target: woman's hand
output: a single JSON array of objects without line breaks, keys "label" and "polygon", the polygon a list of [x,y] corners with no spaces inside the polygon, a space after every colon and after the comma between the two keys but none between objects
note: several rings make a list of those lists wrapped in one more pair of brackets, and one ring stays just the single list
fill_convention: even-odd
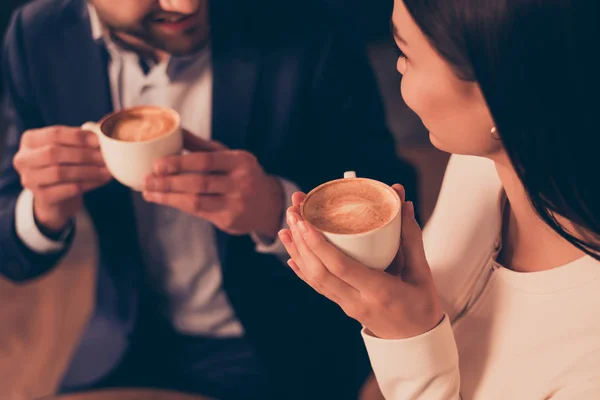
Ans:
[{"label": "woman's hand", "polygon": [[290,230],[282,230],[279,235],[291,257],[288,263],[298,276],[317,291],[339,305],[347,315],[357,320],[375,336],[386,339],[400,339],[420,335],[432,329],[439,324],[443,316],[423,247],[421,230],[414,216],[414,207],[412,202],[404,202],[404,188],[400,185],[393,185],[403,202],[402,221],[402,242],[398,255],[386,272],[369,268],[345,255],[327,241],[323,235],[301,218],[299,206],[306,196],[297,192],[293,197],[293,206],[286,212]]}]

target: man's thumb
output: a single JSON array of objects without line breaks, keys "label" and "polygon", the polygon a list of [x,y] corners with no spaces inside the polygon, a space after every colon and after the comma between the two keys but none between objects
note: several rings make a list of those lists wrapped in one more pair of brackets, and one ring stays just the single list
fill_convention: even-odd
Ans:
[{"label": "man's thumb", "polygon": [[203,139],[195,135],[186,129],[182,129],[184,142],[184,148],[192,152],[200,152],[202,151],[207,152],[223,150],[227,150],[227,147],[221,143],[216,141],[208,140]]}]

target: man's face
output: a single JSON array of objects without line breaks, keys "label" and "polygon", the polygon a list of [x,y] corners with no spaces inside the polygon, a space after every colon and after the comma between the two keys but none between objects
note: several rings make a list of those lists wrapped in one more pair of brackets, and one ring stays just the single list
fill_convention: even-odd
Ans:
[{"label": "man's face", "polygon": [[186,55],[194,52],[205,46],[208,36],[208,13],[207,0],[90,0],[103,24],[114,34],[126,41],[138,40],[151,47],[175,55]]}]

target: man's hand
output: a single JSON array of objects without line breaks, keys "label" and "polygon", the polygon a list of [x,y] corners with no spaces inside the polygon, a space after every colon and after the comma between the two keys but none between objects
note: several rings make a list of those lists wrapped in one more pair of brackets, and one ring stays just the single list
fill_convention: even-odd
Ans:
[{"label": "man's hand", "polygon": [[76,128],[61,126],[53,126],[26,131],[22,136],[19,150],[13,160],[14,167],[20,175],[22,186],[32,191],[34,198],[34,212],[36,219],[46,230],[58,232],[64,228],[68,222],[83,206],[83,193],[102,186],[112,179],[104,164],[97,138],[93,133]]},{"label": "man's hand", "polygon": [[283,190],[278,179],[265,173],[255,157],[247,151],[231,150],[219,143],[212,141],[205,141],[186,133],[186,147],[195,152],[183,155],[168,157],[157,162],[152,175],[146,178],[144,190],[144,197],[147,201],[174,207],[207,220],[225,232],[232,234],[245,234],[253,232],[274,240],[280,227],[284,208]]}]

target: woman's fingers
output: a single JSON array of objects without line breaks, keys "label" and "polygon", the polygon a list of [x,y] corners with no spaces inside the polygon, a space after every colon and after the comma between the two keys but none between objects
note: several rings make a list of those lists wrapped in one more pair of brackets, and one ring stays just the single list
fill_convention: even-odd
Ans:
[{"label": "woman's fingers", "polygon": [[303,239],[311,251],[321,262],[326,267],[328,271],[347,284],[362,293],[377,292],[380,287],[380,280],[382,272],[367,267],[346,255],[325,239],[325,237],[307,222],[301,222],[299,225]]},{"label": "woman's fingers", "polygon": [[298,207],[299,207],[306,197],[306,194],[305,194],[301,192],[297,192],[292,195],[292,202],[293,206]]},{"label": "woman's fingers", "polygon": [[288,229],[284,229],[279,232],[279,237],[289,255],[298,267],[303,264],[300,254],[294,243],[291,231]]},{"label": "woman's fingers", "polygon": [[405,202],[405,190],[403,186],[399,184],[395,184],[391,186],[398,194],[401,200],[401,203],[404,204]]},{"label": "woman's fingers", "polygon": [[289,259],[287,263],[290,268],[295,272],[298,277],[306,283],[308,284],[308,282],[306,278],[301,270],[297,264],[293,259]]},{"label": "woman's fingers", "polygon": [[300,224],[299,217],[293,213],[289,213],[289,221],[291,228],[293,245],[301,260],[301,264],[297,263],[307,282],[314,288],[325,296],[343,307],[349,301],[355,301],[359,295],[358,291],[332,274],[306,244],[300,231]]}]

